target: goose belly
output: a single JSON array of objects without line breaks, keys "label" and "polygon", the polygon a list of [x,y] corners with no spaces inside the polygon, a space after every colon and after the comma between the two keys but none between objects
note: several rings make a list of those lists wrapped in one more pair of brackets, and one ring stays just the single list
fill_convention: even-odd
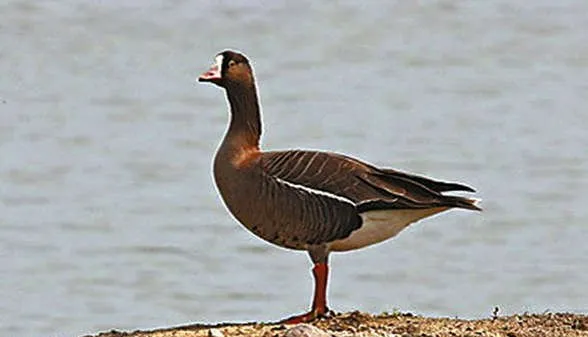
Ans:
[{"label": "goose belly", "polygon": [[435,207],[437,208],[417,209],[374,210],[361,213],[360,215],[363,221],[362,226],[351,234],[349,237],[331,242],[329,246],[331,251],[347,251],[361,248],[384,241],[395,236],[409,225],[423,218],[439,213],[448,209],[448,207]]}]

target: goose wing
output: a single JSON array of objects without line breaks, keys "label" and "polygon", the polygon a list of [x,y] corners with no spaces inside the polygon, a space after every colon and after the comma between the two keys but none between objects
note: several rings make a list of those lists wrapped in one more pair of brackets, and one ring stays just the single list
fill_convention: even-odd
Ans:
[{"label": "goose wing", "polygon": [[360,212],[376,209],[404,209],[446,207],[455,207],[476,210],[480,210],[475,204],[475,200],[467,198],[441,194],[450,191],[475,191],[470,187],[458,183],[437,181],[426,177],[410,174],[390,169],[380,169],[371,165],[350,157],[335,153],[315,151],[293,150],[264,152],[261,157],[262,169],[269,175],[288,182],[304,186],[311,189],[327,192],[348,199],[354,203]]}]

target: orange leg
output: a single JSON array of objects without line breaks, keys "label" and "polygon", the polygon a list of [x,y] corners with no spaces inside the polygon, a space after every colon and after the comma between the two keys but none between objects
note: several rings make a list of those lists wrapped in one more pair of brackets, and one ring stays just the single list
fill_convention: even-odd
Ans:
[{"label": "orange leg", "polygon": [[287,324],[294,324],[308,322],[325,315],[329,310],[326,304],[326,294],[328,275],[328,267],[327,263],[321,263],[316,263],[312,270],[315,282],[314,296],[311,310],[307,313],[290,317],[280,322],[282,323]]}]

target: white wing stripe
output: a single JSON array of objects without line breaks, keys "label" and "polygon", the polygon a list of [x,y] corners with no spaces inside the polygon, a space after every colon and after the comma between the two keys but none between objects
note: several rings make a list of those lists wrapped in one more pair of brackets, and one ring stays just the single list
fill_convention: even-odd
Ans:
[{"label": "white wing stripe", "polygon": [[273,177],[280,183],[282,183],[293,188],[300,189],[298,190],[303,190],[309,193],[324,196],[338,200],[353,205],[355,208],[356,204],[349,199],[348,199],[342,196],[337,195],[326,191],[316,189],[306,186],[298,184],[293,183],[279,178],[277,177]]}]

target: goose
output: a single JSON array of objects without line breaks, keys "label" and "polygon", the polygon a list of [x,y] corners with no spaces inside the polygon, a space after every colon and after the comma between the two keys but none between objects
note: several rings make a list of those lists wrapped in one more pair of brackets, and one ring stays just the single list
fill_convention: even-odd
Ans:
[{"label": "goose", "polygon": [[226,207],[236,220],[258,237],[273,244],[290,249],[307,251],[313,264],[314,292],[311,308],[308,312],[284,319],[281,323],[292,324],[311,321],[329,314],[327,303],[328,259],[330,253],[355,250],[390,239],[416,221],[453,208],[481,211],[476,199],[444,194],[451,191],[476,192],[472,188],[460,183],[441,181],[388,168],[381,168],[343,154],[309,150],[263,151],[259,147],[262,128],[260,107],[253,69],[247,57],[239,52],[227,50],[217,54],[213,66],[198,77],[198,81],[213,83],[225,90],[230,110],[230,121],[225,135],[214,157],[213,174],[218,191]]}]

